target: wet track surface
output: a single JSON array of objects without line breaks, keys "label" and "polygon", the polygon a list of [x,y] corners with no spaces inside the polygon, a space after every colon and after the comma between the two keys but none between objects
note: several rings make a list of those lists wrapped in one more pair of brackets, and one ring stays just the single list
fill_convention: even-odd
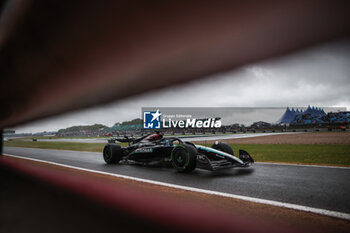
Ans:
[{"label": "wet track surface", "polygon": [[189,174],[185,174],[179,173],[170,168],[148,167],[132,165],[109,165],[105,164],[101,153],[54,150],[36,149],[13,147],[5,147],[3,152],[8,154],[54,162],[67,165],[111,173],[125,175],[186,186],[222,192],[283,202],[342,212],[346,213],[350,213],[350,169],[340,168],[300,166],[256,163],[250,168],[237,168],[221,171],[214,172],[198,169]]}]

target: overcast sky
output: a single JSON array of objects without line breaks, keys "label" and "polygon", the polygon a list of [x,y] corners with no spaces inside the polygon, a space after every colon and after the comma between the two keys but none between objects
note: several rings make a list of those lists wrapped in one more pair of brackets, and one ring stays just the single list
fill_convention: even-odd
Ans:
[{"label": "overcast sky", "polygon": [[111,126],[116,122],[128,120],[141,117],[141,107],[268,107],[305,106],[312,105],[320,107],[346,107],[350,111],[350,40],[343,40],[322,45],[289,55],[250,65],[228,72],[222,73],[183,85],[176,86],[140,95],[110,104],[64,115],[20,126],[15,129],[17,133],[24,132],[33,133],[43,131],[53,131],[75,125],[85,125],[99,123]]}]

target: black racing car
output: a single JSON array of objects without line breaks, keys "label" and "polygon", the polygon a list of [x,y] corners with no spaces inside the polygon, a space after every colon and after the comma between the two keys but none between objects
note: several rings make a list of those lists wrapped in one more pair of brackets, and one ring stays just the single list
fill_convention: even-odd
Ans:
[{"label": "black racing car", "polygon": [[[150,134],[137,139],[125,137],[123,138],[111,138],[108,144],[104,147],[103,154],[103,158],[107,164],[119,163],[163,166],[171,166],[180,172],[188,172],[192,171],[196,168],[200,168],[213,171],[220,169],[236,167],[249,167],[254,161],[247,151],[239,150],[239,158],[235,157],[232,149],[228,144],[221,142],[217,142],[210,147],[199,145],[195,145],[190,142],[185,142],[176,137],[163,137],[161,133],[157,132],[156,134]],[[129,147],[122,147],[114,142],[116,141],[129,143]]]}]

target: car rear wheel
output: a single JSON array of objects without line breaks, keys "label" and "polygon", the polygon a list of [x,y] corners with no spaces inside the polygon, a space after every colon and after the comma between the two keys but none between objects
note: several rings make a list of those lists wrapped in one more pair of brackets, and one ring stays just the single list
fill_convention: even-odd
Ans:
[{"label": "car rear wheel", "polygon": [[234,153],[232,147],[226,143],[222,142],[217,142],[211,146],[213,147],[211,148],[227,153],[233,155]]},{"label": "car rear wheel", "polygon": [[117,144],[107,144],[104,148],[103,153],[103,157],[106,163],[108,164],[112,164],[117,163],[122,159],[122,155],[123,155],[121,146]]},{"label": "car rear wheel", "polygon": [[177,171],[182,172],[189,172],[193,171],[196,167],[197,155],[198,153],[196,148],[191,145],[187,144],[180,144],[175,147],[172,151],[171,156],[172,165]]}]

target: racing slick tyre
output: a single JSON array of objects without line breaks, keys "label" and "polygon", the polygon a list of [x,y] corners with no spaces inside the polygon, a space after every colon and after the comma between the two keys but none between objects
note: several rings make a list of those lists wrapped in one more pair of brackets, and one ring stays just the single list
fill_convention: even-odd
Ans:
[{"label": "racing slick tyre", "polygon": [[197,156],[198,153],[196,148],[191,145],[187,144],[180,144],[175,147],[172,151],[171,156],[172,165],[177,171],[182,172],[190,172],[194,170],[196,168]]},{"label": "racing slick tyre", "polygon": [[233,155],[234,153],[232,148],[227,143],[221,142],[217,142],[211,146],[213,147],[211,148],[227,153]]},{"label": "racing slick tyre", "polygon": [[104,148],[103,153],[103,157],[106,163],[108,164],[112,164],[117,163],[122,159],[122,155],[123,155],[121,146],[117,144],[107,144]]}]

